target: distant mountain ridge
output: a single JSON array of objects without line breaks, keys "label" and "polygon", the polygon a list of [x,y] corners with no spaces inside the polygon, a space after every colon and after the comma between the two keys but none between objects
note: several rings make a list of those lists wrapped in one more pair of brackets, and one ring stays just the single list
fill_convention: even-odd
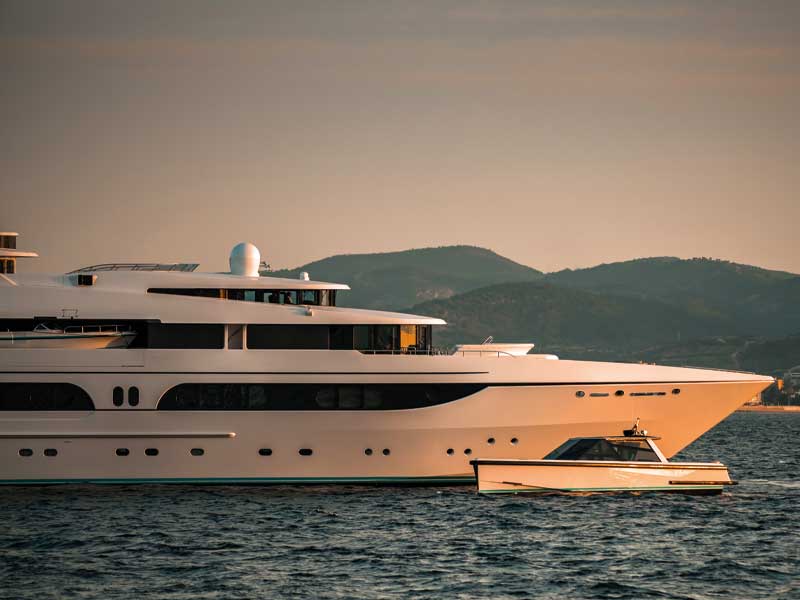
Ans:
[{"label": "distant mountain ridge", "polygon": [[715,259],[699,258],[685,260],[671,257],[659,257],[604,264],[585,269],[559,271],[545,275],[543,280],[553,284],[601,293],[659,300],[677,306],[682,306],[695,314],[726,317],[737,321],[740,333],[756,335],[778,335],[787,331],[800,331],[800,276],[781,271],[775,271]]},{"label": "distant mountain ridge", "polygon": [[294,269],[275,271],[269,275],[295,278],[304,270],[315,280],[348,283],[353,291],[340,295],[339,303],[344,306],[380,309],[398,309],[432,299],[445,298],[473,289],[502,282],[529,281],[541,278],[543,274],[538,270],[522,265],[484,248],[463,245],[415,249],[388,253],[338,255],[312,262]]},{"label": "distant mountain ridge", "polygon": [[672,257],[644,258],[546,274],[503,257],[490,250],[472,246],[452,246],[373,254],[336,255],[289,270],[274,271],[273,276],[294,277],[307,270],[312,279],[348,283],[353,290],[338,295],[339,305],[403,311],[445,318],[449,325],[435,333],[436,343],[479,342],[489,335],[504,341],[535,341],[540,349],[567,357],[618,360],[665,360],[671,363],[737,368],[761,363],[752,354],[752,348],[778,348],[782,358],[769,358],[773,362],[800,364],[800,345],[757,341],[800,333],[800,275],[707,258],[683,259]]}]

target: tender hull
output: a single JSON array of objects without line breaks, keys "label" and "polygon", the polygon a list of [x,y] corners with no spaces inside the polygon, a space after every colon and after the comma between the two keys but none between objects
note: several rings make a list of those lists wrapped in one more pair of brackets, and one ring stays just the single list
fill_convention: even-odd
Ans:
[{"label": "tender hull", "polygon": [[61,333],[20,332],[13,335],[6,333],[0,334],[0,349],[71,349],[76,350],[118,348],[124,348],[128,346],[136,335],[132,333],[101,332],[97,333]]},{"label": "tender hull", "polygon": [[[540,458],[569,437],[617,434],[639,417],[643,426],[661,435],[660,449],[670,457],[768,385],[772,379],[747,375],[635,365],[607,365],[519,358],[473,359],[450,357],[365,357],[356,352],[295,353],[290,363],[289,352],[163,351],[156,353],[127,350],[36,353],[25,358],[26,351],[6,352],[0,381],[67,381],[82,386],[95,401],[96,411],[76,413],[5,411],[0,414],[0,479],[3,483],[108,482],[172,482],[307,483],[332,482],[474,483],[470,458]],[[156,411],[159,398],[171,386],[186,382],[235,382],[485,382],[488,387],[461,400],[420,409],[375,411]],[[110,403],[114,386],[138,386],[142,402],[136,407],[116,407]],[[301,372],[297,365],[321,364],[328,358],[324,371]],[[157,457],[144,454],[147,448],[158,449]],[[209,363],[218,367],[216,372],[202,371]],[[631,394],[662,392],[661,396],[636,396]],[[128,456],[117,456],[118,447],[128,449]],[[203,450],[202,457],[190,454],[197,447]],[[271,449],[269,457],[259,454],[260,449]],[[56,456],[45,456],[47,449],[57,451]],[[36,361],[37,367],[25,365],[25,360]],[[31,456],[20,456],[22,449],[30,450]],[[567,383],[569,377],[584,383]],[[609,393],[599,398],[591,393]]]},{"label": "tender hull", "polygon": [[479,493],[561,493],[639,491],[666,491],[686,493],[720,493],[726,485],[732,485],[727,467],[718,463],[654,463],[546,460],[538,461],[496,461],[479,459],[473,462]]}]

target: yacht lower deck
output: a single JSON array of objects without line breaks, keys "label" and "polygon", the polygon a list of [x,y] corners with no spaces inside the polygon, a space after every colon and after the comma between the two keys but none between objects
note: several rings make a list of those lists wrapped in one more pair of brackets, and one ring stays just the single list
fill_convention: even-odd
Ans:
[{"label": "yacht lower deck", "polygon": [[[287,352],[241,352],[237,370],[201,370],[207,365],[225,366],[231,351],[142,351],[126,350],[77,352],[17,350],[0,372],[0,384],[66,382],[85,390],[93,402],[94,410],[2,410],[0,414],[0,483],[9,484],[162,482],[167,483],[366,483],[447,484],[475,482],[470,461],[475,458],[540,458],[568,437],[605,435],[622,430],[636,419],[662,435],[661,449],[669,457],[701,435],[766,386],[771,379],[732,373],[640,365],[621,365],[544,360],[532,357],[498,358],[371,356],[346,351],[329,360],[325,370],[301,371],[296,365],[322,364],[313,351],[295,351],[293,368],[287,368]],[[341,401],[342,389],[362,388],[363,402],[357,407],[320,405],[287,411],[286,405],[263,403],[260,409],[226,410],[224,406],[164,410],[163,403],[173,388],[186,385],[240,385],[271,390],[271,386],[338,386]],[[458,385],[467,395],[430,406],[397,409],[368,406],[365,395],[370,386],[388,386]]]}]

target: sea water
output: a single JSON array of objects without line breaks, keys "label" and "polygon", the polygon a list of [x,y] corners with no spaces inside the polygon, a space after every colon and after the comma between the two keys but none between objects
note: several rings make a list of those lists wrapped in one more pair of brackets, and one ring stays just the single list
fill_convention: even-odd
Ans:
[{"label": "sea water", "polygon": [[715,497],[664,494],[561,496],[478,496],[472,487],[435,488],[362,487],[106,486],[0,487],[0,597],[7,598],[355,598],[800,598],[800,414],[736,413],[681,453],[680,460],[723,460],[740,484]]}]

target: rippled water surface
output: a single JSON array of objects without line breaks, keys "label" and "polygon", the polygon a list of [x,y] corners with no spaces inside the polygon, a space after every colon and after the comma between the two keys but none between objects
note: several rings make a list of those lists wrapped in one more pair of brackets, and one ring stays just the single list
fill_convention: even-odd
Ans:
[{"label": "rippled water surface", "polygon": [[0,489],[0,597],[17,598],[79,597],[100,598],[420,597],[667,598],[800,598],[800,414],[735,414],[685,451],[681,459],[725,461],[740,484],[721,496],[703,497],[673,495],[515,496],[479,496],[470,488],[395,488],[329,487],[305,488],[153,486],[68,486]]}]

